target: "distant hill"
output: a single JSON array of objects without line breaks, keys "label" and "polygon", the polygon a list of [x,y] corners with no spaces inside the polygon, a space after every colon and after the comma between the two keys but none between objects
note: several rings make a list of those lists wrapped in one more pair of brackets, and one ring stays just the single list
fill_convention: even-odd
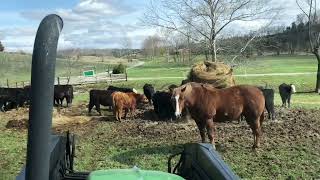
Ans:
[{"label": "distant hill", "polygon": [[138,49],[67,49],[65,50],[59,50],[58,53],[58,57],[74,56],[78,55],[83,56],[107,56],[122,57],[128,54],[140,54],[142,50]]}]

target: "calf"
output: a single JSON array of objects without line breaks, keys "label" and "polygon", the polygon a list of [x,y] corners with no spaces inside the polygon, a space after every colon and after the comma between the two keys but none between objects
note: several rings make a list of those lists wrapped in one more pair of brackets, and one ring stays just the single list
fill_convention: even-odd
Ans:
[{"label": "calf", "polygon": [[108,90],[117,91],[126,93],[131,92],[138,93],[136,92],[138,91],[133,88],[124,88],[112,86],[110,86],[106,89]]},{"label": "calf", "polygon": [[279,85],[279,91],[282,101],[282,106],[285,107],[286,107],[286,103],[288,103],[288,108],[290,108],[291,95],[296,92],[295,86],[293,84],[287,85],[289,84],[281,83],[283,84]]},{"label": "calf", "polygon": [[90,114],[93,107],[94,105],[96,108],[97,112],[101,115],[100,105],[112,107],[110,106],[113,106],[112,92],[113,93],[116,91],[109,90],[90,90],[89,95],[90,93],[90,96],[89,105],[88,110]]},{"label": "calf", "polygon": [[154,95],[152,99],[155,113],[157,114],[158,118],[163,119],[171,119],[169,120],[175,119],[174,108],[173,109],[171,98],[172,94],[167,92],[161,92],[157,91]]},{"label": "calf", "polygon": [[269,89],[260,87],[258,88],[262,91],[265,98],[265,107],[268,113],[268,118],[274,120],[275,120],[274,103],[274,91],[273,89]]},{"label": "calf", "polygon": [[64,98],[66,99],[67,105],[69,108],[69,104],[72,104],[73,96],[73,86],[71,85],[55,85],[54,88],[54,100],[57,104],[58,106],[60,105],[62,106]]},{"label": "calf", "polygon": [[124,118],[126,118],[128,111],[130,111],[131,116],[133,119],[133,115],[136,108],[138,104],[147,102],[147,100],[145,96],[144,95],[131,92],[132,93],[115,92],[112,94],[113,104],[114,116],[117,118],[115,119],[121,122],[123,109],[125,112]]},{"label": "calf", "polygon": [[155,91],[154,87],[150,84],[145,84],[143,87],[144,94],[148,100],[150,105],[151,103],[152,105],[152,98],[155,92]]}]

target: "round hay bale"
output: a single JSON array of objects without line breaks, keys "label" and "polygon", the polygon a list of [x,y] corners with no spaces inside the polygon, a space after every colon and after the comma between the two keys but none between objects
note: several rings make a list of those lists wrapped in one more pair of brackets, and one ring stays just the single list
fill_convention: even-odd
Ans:
[{"label": "round hay bale", "polygon": [[193,66],[189,74],[189,75],[188,79],[193,82],[204,83],[208,83],[213,85],[214,87],[219,88],[223,88],[230,87],[235,85],[235,81],[233,75],[233,69],[229,66],[221,62],[214,62],[204,61],[206,62],[201,62],[194,65]]}]

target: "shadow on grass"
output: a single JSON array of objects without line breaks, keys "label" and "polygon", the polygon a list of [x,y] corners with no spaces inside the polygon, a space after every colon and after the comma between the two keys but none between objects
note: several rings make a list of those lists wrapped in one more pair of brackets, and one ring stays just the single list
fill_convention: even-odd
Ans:
[{"label": "shadow on grass", "polygon": [[300,92],[296,92],[296,94],[319,94],[314,91],[302,91]]},{"label": "shadow on grass", "polygon": [[113,156],[112,159],[113,160],[123,164],[130,165],[138,159],[144,159],[147,155],[151,155],[155,156],[160,155],[165,155],[169,157],[171,155],[175,153],[180,152],[183,150],[183,144],[177,144],[173,145],[162,145],[150,147],[145,147],[139,148],[132,150],[127,151],[117,155]]}]

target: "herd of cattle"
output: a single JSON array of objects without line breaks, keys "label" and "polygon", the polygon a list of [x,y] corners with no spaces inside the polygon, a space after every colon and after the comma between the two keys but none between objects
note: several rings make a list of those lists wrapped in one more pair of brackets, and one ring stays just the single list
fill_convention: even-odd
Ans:
[{"label": "herd of cattle", "polygon": [[[90,114],[92,109],[95,105],[97,112],[101,115],[100,105],[107,106],[114,111],[114,114],[117,120],[121,121],[122,117],[122,113],[124,110],[124,119],[129,111],[132,116],[138,104],[149,103],[153,106],[155,112],[159,119],[175,119],[175,113],[174,106],[172,106],[172,91],[179,86],[175,85],[169,85],[169,91],[156,91],[154,87],[150,84],[145,84],[143,87],[143,94],[139,94],[134,88],[123,88],[111,86],[104,90],[100,90],[94,89],[89,91],[90,98],[88,108]],[[30,104],[30,85],[23,88],[0,88],[0,111],[6,111]],[[74,97],[73,92],[73,85],[54,85],[54,104],[61,107],[65,98],[68,107],[71,104]],[[257,87],[262,91],[265,98],[265,107],[268,113],[268,118],[275,119],[274,102],[274,90],[270,88]],[[295,93],[295,86],[291,84],[289,85],[284,83],[279,86],[279,91],[282,101],[284,107],[286,104],[290,107],[291,94]],[[182,85],[188,82],[183,81],[181,85]],[[184,110],[183,114],[185,114]]]},{"label": "herd of cattle", "polygon": [[[214,144],[214,122],[219,122],[237,120],[240,122],[243,118],[248,123],[253,132],[254,140],[253,148],[259,147],[260,139],[262,133],[261,128],[264,117],[264,109],[267,110],[269,119],[275,119],[274,102],[274,90],[269,88],[241,85],[223,89],[217,89],[209,84],[196,83],[183,81],[179,87],[175,85],[170,85],[167,91],[156,91],[154,87],[150,84],[143,85],[143,94],[139,94],[134,88],[125,88],[110,86],[106,89],[92,89],[89,93],[89,99],[88,112],[90,114],[94,106],[99,114],[101,115],[100,105],[107,106],[112,109],[116,120],[121,122],[121,120],[126,118],[129,112],[132,119],[137,107],[148,103],[153,106],[153,110],[160,120],[171,120],[179,118],[189,113],[195,121],[197,125],[201,136],[202,142],[205,142],[205,132],[207,132],[210,143]],[[5,111],[27,105],[32,104],[31,99],[31,86],[21,88],[0,88],[0,107],[1,111]],[[66,99],[67,106],[70,106],[74,97],[73,89],[73,85],[55,85],[53,103],[58,106],[62,106],[64,99]],[[291,95],[296,92],[294,85],[282,83],[279,87],[279,93],[281,97],[283,106],[290,107]]]}]

